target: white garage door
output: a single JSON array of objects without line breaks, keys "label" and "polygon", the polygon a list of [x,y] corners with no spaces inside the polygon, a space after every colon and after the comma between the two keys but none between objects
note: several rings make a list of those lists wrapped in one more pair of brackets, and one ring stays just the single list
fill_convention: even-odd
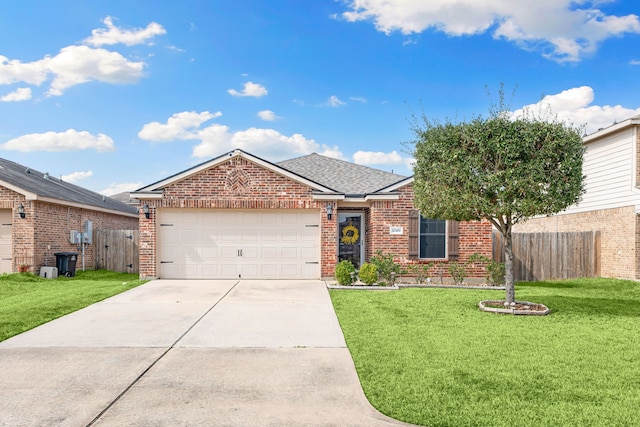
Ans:
[{"label": "white garage door", "polygon": [[218,210],[196,209],[160,209],[158,220],[159,275],[162,278],[176,278],[194,279],[219,278],[228,279],[233,278],[254,279],[301,278],[320,279],[320,212],[312,210]]},{"label": "white garage door", "polygon": [[12,273],[12,244],[11,240],[12,218],[12,210],[0,210],[0,273]]}]

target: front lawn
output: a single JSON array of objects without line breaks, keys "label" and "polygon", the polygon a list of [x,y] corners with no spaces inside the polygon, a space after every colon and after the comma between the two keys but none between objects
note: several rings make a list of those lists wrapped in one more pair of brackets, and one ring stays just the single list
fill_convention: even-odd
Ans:
[{"label": "front lawn", "polygon": [[524,316],[498,315],[480,311],[476,304],[482,299],[504,299],[504,291],[437,289],[404,289],[400,291],[376,292],[332,290],[330,294],[365,393],[373,405],[384,414],[414,424],[434,426],[640,426],[640,283],[608,279],[581,279],[555,282],[520,283],[516,287],[516,299],[545,304],[552,310],[549,316]]},{"label": "front lawn", "polygon": [[30,274],[22,274],[0,275],[0,341],[28,330],[47,322],[137,286],[146,281],[140,281],[137,274],[117,273],[104,270],[96,271],[78,271],[75,278],[61,277],[54,279],[46,279]]}]

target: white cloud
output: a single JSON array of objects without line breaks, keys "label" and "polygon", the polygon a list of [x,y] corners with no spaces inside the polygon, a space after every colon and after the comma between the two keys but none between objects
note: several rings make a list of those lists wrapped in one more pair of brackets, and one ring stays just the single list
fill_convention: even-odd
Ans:
[{"label": "white cloud", "polygon": [[7,102],[13,102],[29,100],[32,98],[32,93],[31,88],[18,88],[13,92],[1,97],[0,101]]},{"label": "white cloud", "polygon": [[211,157],[233,149],[239,148],[251,153],[271,159],[284,159],[319,151],[322,147],[313,140],[305,138],[302,134],[284,135],[273,129],[251,128],[230,133],[228,126],[214,125],[202,130],[198,136],[201,141],[193,150],[193,156],[200,158]]},{"label": "white cloud", "polygon": [[37,61],[25,63],[18,60],[10,60],[6,57],[0,55],[0,84],[5,85],[20,82],[35,85],[41,85],[48,77],[49,70],[47,66],[50,60],[49,56]]},{"label": "white cloud", "polygon": [[113,183],[108,187],[102,190],[98,191],[98,193],[108,196],[112,196],[116,194],[135,191],[137,189],[143,187],[145,183],[138,181],[140,182],[128,183]]},{"label": "white cloud", "polygon": [[64,132],[51,132],[29,134],[18,137],[0,145],[0,149],[25,152],[43,151],[57,152],[90,149],[95,149],[100,152],[113,151],[115,148],[113,140],[108,136],[104,134],[93,135],[86,131],[77,131],[73,129],[69,129]]},{"label": "white cloud", "polygon": [[244,130],[232,131],[228,126],[216,123],[204,127],[200,126],[214,117],[219,117],[221,113],[212,114],[206,111],[201,113],[193,112],[176,113],[169,118],[166,125],[155,122],[145,125],[138,135],[140,138],[152,141],[182,140],[187,141],[199,141],[193,148],[192,156],[198,158],[204,158],[216,156],[228,151],[239,148],[270,160],[278,160],[316,152],[320,152],[333,157],[341,158],[342,154],[337,146],[329,146],[317,143],[312,139],[308,139],[301,134],[284,135],[274,129],[258,128],[253,127]]},{"label": "white cloud", "polygon": [[[129,84],[137,82],[143,76],[146,63],[139,61],[130,61],[120,53],[100,48],[94,48],[84,45],[71,45],[62,48],[55,56],[46,55],[41,59],[30,62],[23,62],[19,60],[0,56],[0,85],[23,83],[39,86],[51,78],[51,83],[47,92],[47,96],[60,96],[68,88],[91,81],[97,81],[112,84]],[[145,42],[155,35],[165,33],[164,29],[156,23],[150,23],[145,30],[136,29],[129,31],[123,31],[112,25],[111,18],[107,17],[104,22],[109,26],[109,30],[93,30],[93,36],[85,40],[95,46],[118,43],[124,43],[128,45]]]},{"label": "white cloud", "polygon": [[630,63],[630,65],[640,65],[640,60],[631,60]]},{"label": "white cloud", "polygon": [[367,103],[367,99],[363,97],[349,97],[350,100],[355,101],[362,103]]},{"label": "white cloud", "polygon": [[74,172],[66,175],[62,175],[61,178],[64,181],[72,183],[75,183],[79,181],[90,177],[94,175],[92,171],[80,171],[78,172]]},{"label": "white cloud", "polygon": [[244,87],[242,91],[238,91],[233,88],[226,91],[233,96],[240,97],[261,97],[267,95],[268,93],[267,89],[263,86],[259,84],[250,81],[245,83],[244,82]]},{"label": "white cloud", "polygon": [[396,151],[394,150],[388,153],[368,151],[358,151],[353,154],[353,163],[370,166],[380,166],[384,167],[393,166],[398,166],[398,173],[410,173],[413,167],[414,159],[410,157],[403,157]]},{"label": "white cloud", "polygon": [[198,128],[202,123],[221,116],[221,112],[210,113],[208,110],[200,113],[193,111],[189,112],[184,112],[173,114],[167,121],[165,125],[158,122],[153,122],[146,124],[138,134],[139,138],[144,140],[160,142],[184,139],[192,139],[194,129]]},{"label": "white cloud", "polygon": [[526,111],[543,117],[556,117],[560,120],[576,126],[585,125],[586,133],[592,133],[601,128],[605,128],[616,122],[620,122],[640,113],[640,108],[629,108],[618,105],[613,106],[607,105],[601,106],[592,104],[595,98],[594,90],[589,85],[565,90],[558,94],[548,95],[536,104],[527,105],[513,112],[512,115],[516,117],[522,115]]},{"label": "white cloud", "polygon": [[327,100],[326,105],[332,107],[338,107],[346,105],[346,103],[338,98],[337,96],[333,95]]},{"label": "white cloud", "polygon": [[276,115],[273,111],[269,110],[262,110],[257,113],[258,117],[265,121],[274,121],[280,118],[280,117]]},{"label": "white cloud", "polygon": [[94,80],[114,84],[136,83],[143,75],[145,63],[141,62],[130,62],[119,53],[101,49],[93,49],[86,46],[69,46],[62,49],[59,54],[51,59],[48,66],[50,72],[55,75],[47,95],[60,95],[68,88],[76,85]]},{"label": "white cloud", "polygon": [[347,0],[349,10],[341,15],[349,22],[372,20],[378,30],[388,34],[394,31],[400,31],[406,35],[420,33],[428,29],[440,31],[450,36],[475,35],[491,32],[494,38],[503,38],[529,50],[540,50],[545,57],[560,62],[575,62],[597,50],[599,44],[608,38],[621,36],[627,33],[640,33],[640,18],[634,14],[623,16],[608,15],[596,8],[607,1],[589,0],[543,0],[520,2],[509,0],[366,0]]},{"label": "white cloud", "polygon": [[108,29],[96,29],[92,30],[92,35],[88,38],[84,40],[85,44],[96,46],[112,45],[121,43],[128,46],[146,43],[155,36],[166,34],[166,30],[161,25],[154,22],[149,23],[146,28],[135,28],[131,30],[124,30],[115,26],[111,16],[107,16],[103,21]]}]

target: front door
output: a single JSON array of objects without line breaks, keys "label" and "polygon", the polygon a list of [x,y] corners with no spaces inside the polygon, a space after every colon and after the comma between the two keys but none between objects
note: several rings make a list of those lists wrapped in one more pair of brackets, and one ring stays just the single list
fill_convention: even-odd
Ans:
[{"label": "front door", "polygon": [[351,213],[346,212],[339,213],[338,254],[339,261],[348,260],[352,262],[356,269],[359,269],[363,261],[364,255],[364,217],[363,213]]}]

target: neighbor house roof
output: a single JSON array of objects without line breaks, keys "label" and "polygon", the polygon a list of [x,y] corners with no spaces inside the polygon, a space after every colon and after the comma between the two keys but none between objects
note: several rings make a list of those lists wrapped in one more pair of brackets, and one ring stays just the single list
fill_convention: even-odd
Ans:
[{"label": "neighbor house roof", "polygon": [[120,214],[137,215],[137,211],[134,207],[54,177],[46,173],[41,172],[8,160],[0,158],[0,185],[10,189],[25,196],[27,200],[38,200],[47,202],[105,211]]},{"label": "neighbor house roof", "polygon": [[640,125],[640,114],[631,117],[621,122],[615,122],[611,125],[605,128],[602,128],[595,132],[590,134],[583,137],[583,142],[588,143],[621,130],[634,126]]},{"label": "neighbor house roof", "polygon": [[339,192],[354,195],[371,194],[405,179],[405,176],[321,155],[314,153],[308,155],[280,162],[276,164],[281,167]]}]

